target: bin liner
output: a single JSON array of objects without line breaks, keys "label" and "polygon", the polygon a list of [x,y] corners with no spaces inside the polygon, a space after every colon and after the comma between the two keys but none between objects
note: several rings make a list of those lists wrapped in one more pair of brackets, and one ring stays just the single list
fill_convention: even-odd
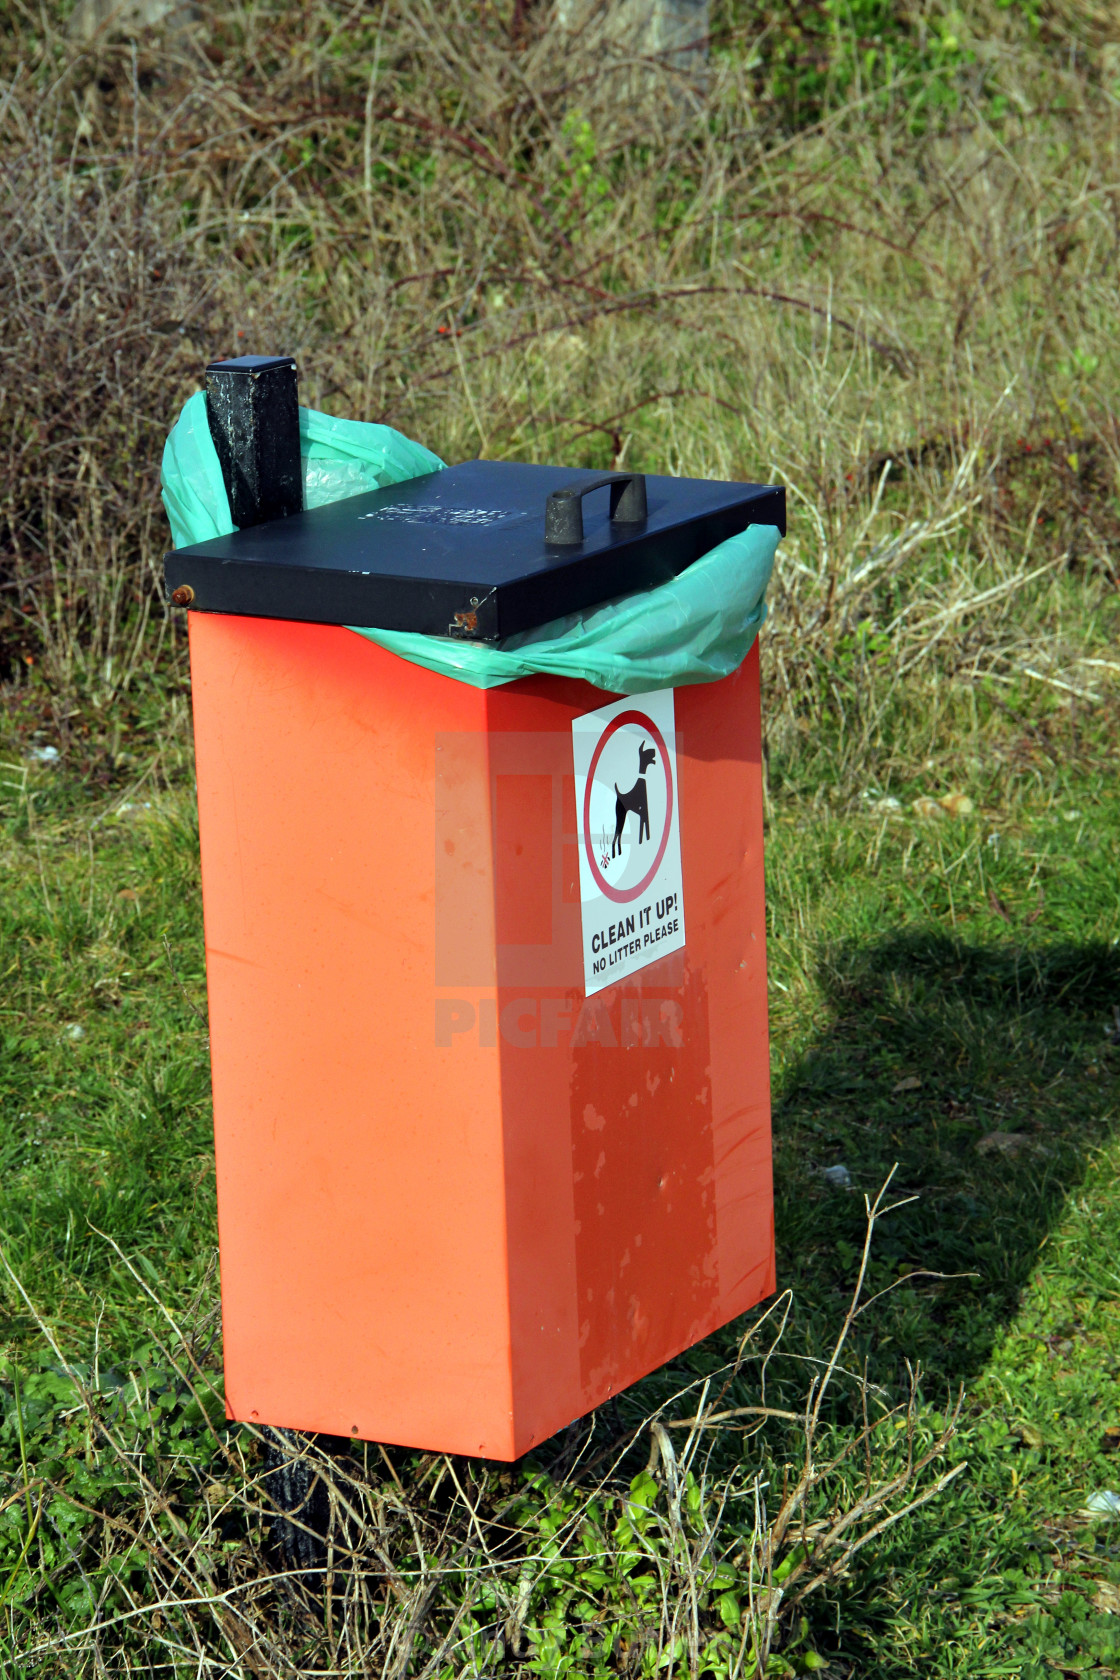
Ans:
[{"label": "bin liner", "polygon": [[[669,582],[573,614],[493,645],[471,644],[417,633],[352,627],[357,633],[412,662],[483,690],[540,673],[579,678],[611,693],[631,694],[719,680],[734,671],[746,656],[766,615],[765,593],[780,533],[775,526],[756,525],[717,546]],[[387,426],[345,420],[300,407],[299,416],[305,507],[309,509],[443,468],[438,456]],[[235,531],[216,451],[209,432],[204,393],[189,398],[167,440],[162,461],[163,499],[176,547],[201,542]]]}]

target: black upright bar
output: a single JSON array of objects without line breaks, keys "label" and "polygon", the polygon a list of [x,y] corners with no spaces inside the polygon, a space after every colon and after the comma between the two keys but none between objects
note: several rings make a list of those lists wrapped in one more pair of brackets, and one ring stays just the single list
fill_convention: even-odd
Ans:
[{"label": "black upright bar", "polygon": [[[242,530],[303,511],[302,474],[299,442],[296,364],[291,358],[248,356],[208,364],[205,375],[207,415],[235,525]],[[292,1432],[265,1428],[265,1488],[276,1508],[271,1523],[273,1541],[287,1567],[314,1568],[327,1554],[319,1535],[326,1534],[328,1514],[325,1487],[300,1449],[307,1443]]]},{"label": "black upright bar", "polygon": [[290,357],[248,356],[211,363],[206,369],[205,382],[208,424],[219,459],[235,526],[242,529],[302,512],[303,504],[299,439],[296,364]]}]

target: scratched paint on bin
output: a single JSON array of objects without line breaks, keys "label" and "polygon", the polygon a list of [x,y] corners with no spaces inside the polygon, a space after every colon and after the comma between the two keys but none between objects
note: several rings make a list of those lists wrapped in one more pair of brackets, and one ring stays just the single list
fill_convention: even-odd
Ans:
[{"label": "scratched paint on bin", "polygon": [[685,970],[685,956],[677,954],[646,970],[647,983],[611,989],[587,999],[572,1049],[571,1118],[580,1373],[585,1391],[610,1394],[656,1363],[665,1347],[688,1345],[707,1332],[720,1289],[707,1000],[702,978]]}]

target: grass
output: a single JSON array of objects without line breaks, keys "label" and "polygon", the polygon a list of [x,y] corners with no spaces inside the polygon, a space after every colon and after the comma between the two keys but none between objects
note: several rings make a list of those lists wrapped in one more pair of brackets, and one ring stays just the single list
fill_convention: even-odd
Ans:
[{"label": "grass", "polygon": [[[289,1660],[334,1673],[394,1672],[404,1626],[417,1673],[491,1673],[497,1660],[524,1674],[732,1673],[758,1592],[747,1577],[782,1481],[805,1462],[801,1428],[776,1416],[682,1432],[679,1420],[759,1403],[758,1363],[774,1322],[718,1336],[514,1470],[397,1452],[346,1469],[376,1518],[382,1561],[363,1556],[362,1577],[377,1584],[364,1660],[311,1587],[277,1596],[261,1441],[221,1419],[201,930],[188,739],[180,722],[164,739],[159,763],[109,789],[59,765],[34,763],[34,737],[8,731],[0,835],[2,949],[10,954],[2,1018],[4,1364],[0,1533],[9,1672],[78,1673],[186,1666],[193,1636],[215,1673],[285,1673],[261,1629],[283,1628]],[[819,1453],[854,1448],[806,1510],[808,1540],[942,1433],[963,1385],[964,1407],[934,1473],[965,1467],[937,1498],[884,1531],[786,1617],[770,1671],[902,1676],[1117,1672],[1120,1526],[1085,1511],[1090,1494],[1117,1484],[1120,1139],[1114,1136],[1120,815],[1114,784],[1115,701],[1088,713],[1025,681],[1011,710],[981,701],[972,733],[944,731],[939,762],[848,798],[791,786],[772,751],[768,842],[780,1285],[793,1296],[763,1400],[796,1416],[805,1403],[805,1374],[839,1332],[865,1234],[864,1204],[894,1167],[899,1206],[875,1230],[866,1292],[885,1291],[852,1324],[843,1367],[865,1380],[871,1409],[904,1406],[864,1446],[859,1382],[838,1377],[821,1417]],[[946,762],[975,809],[918,817],[910,804],[943,788]],[[779,1584],[805,1557],[798,1524],[771,1559]],[[696,1650],[672,1620],[696,1594]],[[923,1369],[906,1438],[912,1367]]]},{"label": "grass", "polygon": [[[844,1596],[844,1620],[876,1628],[876,1657],[886,1673],[1019,1673],[1029,1651],[1075,1671],[1095,1658],[1110,1672],[1120,1663],[1108,1591],[1094,1613],[1095,1582],[1118,1579],[1117,1537],[1080,1516],[1089,1493],[1118,1479],[1106,1429],[1120,1405],[1117,1141],[1114,1135],[1117,808],[1111,770],[1093,769],[1066,740],[1067,755],[1035,765],[1044,775],[1000,778],[967,819],[921,818],[871,810],[859,821],[780,814],[770,853],[778,1104],[779,1223],[787,1261],[782,1275],[809,1313],[806,1347],[820,1344],[829,1302],[857,1251],[862,1223],[856,1197],[822,1183],[821,1170],[843,1162],[857,1188],[871,1188],[896,1160],[899,1186],[916,1195],[883,1233],[876,1252],[880,1288],[928,1269],[967,1276],[897,1287],[861,1343],[871,1372],[898,1386],[904,1360],[922,1360],[930,1390],[964,1384],[968,1400],[953,1451],[968,1459],[969,1474],[901,1540],[883,1545],[860,1588]],[[862,1650],[857,1671],[880,1671]]]},{"label": "grass", "polygon": [[[239,3],[192,27],[68,34],[65,8],[17,3],[0,20],[0,186],[9,232],[0,258],[0,1301],[0,1666],[17,1675],[587,1675],[966,1676],[1120,1672],[1120,1526],[1087,1503],[1120,1483],[1117,919],[1120,499],[1113,203],[1118,141],[1115,28],[1093,4],[785,6],[719,6],[706,82],[612,34],[608,7],[563,40],[554,9],[393,0],[377,11]],[[223,1420],[197,843],[181,628],[159,603],[158,448],[206,359],[246,348],[297,353],[305,401],[405,429],[450,459],[481,455],[785,481],[792,506],[764,641],[779,1297],[515,1467],[304,1442],[313,1516],[330,1540],[293,1565],[292,1530],[276,1529],[276,1443]],[[894,1172],[866,1254],[867,1206]]]},{"label": "grass", "polygon": [[[3,1017],[5,1245],[13,1269],[37,1280],[37,1294],[59,1327],[88,1330],[91,1299],[107,1284],[111,1256],[93,1226],[192,1278],[213,1237],[209,1077],[205,1029],[195,1011],[206,999],[198,916],[197,833],[187,798],[153,817],[148,780],[133,802],[117,796],[60,827],[47,789],[38,797],[28,765],[6,766],[5,802],[13,796],[27,826],[20,850],[5,854],[3,947],[8,956]],[[22,892],[14,889],[29,861],[33,871]],[[110,1317],[101,1327],[116,1339],[122,1327]]]}]

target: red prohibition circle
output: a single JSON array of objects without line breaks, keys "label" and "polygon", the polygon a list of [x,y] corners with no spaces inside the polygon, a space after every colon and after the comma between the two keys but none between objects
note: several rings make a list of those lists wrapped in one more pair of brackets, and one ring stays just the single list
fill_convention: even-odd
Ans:
[{"label": "red prohibition circle", "polygon": [[[587,773],[583,805],[583,830],[585,849],[593,877],[603,894],[613,902],[622,903],[633,901],[650,886],[660,866],[666,850],[672,823],[673,801],[673,778],[665,743],[660,731],[647,715],[634,709],[620,714],[612,720],[598,741]],[[595,858],[590,836],[590,801],[596,767],[607,741],[626,724],[637,724],[652,738],[660,751],[666,782],[666,812],[664,829],[652,866],[640,882],[630,889],[622,890],[611,886],[602,875]]]}]

